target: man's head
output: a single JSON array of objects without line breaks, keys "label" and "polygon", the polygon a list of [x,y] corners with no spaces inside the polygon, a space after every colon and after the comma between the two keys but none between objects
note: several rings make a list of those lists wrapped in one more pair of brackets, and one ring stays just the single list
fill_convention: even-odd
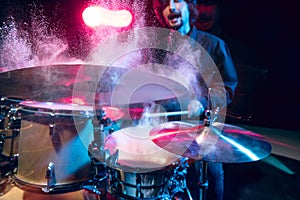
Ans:
[{"label": "man's head", "polygon": [[163,27],[173,29],[178,31],[182,33],[183,34],[187,34],[190,30],[190,26],[194,21],[194,20],[196,13],[195,9],[192,3],[192,0],[153,0],[153,5],[155,13],[160,23]]}]

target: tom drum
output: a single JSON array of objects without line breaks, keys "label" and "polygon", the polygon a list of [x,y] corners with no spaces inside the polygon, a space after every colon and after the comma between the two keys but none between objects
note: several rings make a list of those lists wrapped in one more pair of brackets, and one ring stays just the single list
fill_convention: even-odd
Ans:
[{"label": "tom drum", "polygon": [[82,184],[88,180],[92,175],[91,164],[91,160],[88,154],[88,145],[93,139],[93,127],[92,123],[93,111],[93,107],[69,104],[60,104],[49,102],[24,101],[20,103],[21,107],[18,112],[21,117],[21,127],[19,136],[17,149],[18,157],[18,163],[17,170],[14,176],[16,184],[21,188],[26,190],[40,191],[58,193],[68,191],[72,191],[80,189]]}]

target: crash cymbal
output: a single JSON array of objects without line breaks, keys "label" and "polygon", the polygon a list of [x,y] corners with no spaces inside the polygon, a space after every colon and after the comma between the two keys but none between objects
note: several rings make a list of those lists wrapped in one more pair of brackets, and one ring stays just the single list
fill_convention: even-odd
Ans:
[{"label": "crash cymbal", "polygon": [[133,104],[144,102],[151,102],[168,99],[177,98],[185,98],[189,96],[188,86],[184,85],[185,83],[172,79],[164,75],[160,75],[152,72],[137,70],[139,69],[131,69],[122,76],[118,81],[112,93],[112,98],[111,100],[112,104],[120,105],[124,104],[128,105]]},{"label": "crash cymbal", "polygon": [[[10,71],[0,74],[0,95],[6,97],[17,98],[25,100],[48,101],[52,102],[65,97],[72,96],[73,90],[73,86],[75,81],[79,81],[86,82],[91,81],[89,76],[85,76],[87,77],[76,78],[81,65],[50,65],[48,66],[38,66],[27,68],[18,69]],[[100,68],[102,66],[93,66],[94,69]]]},{"label": "crash cymbal", "polygon": [[168,122],[152,129],[150,133],[152,141],[160,147],[172,153],[194,159],[212,162],[233,163],[238,163],[256,161],[261,159],[269,155],[271,151],[271,144],[264,138],[260,135],[236,126],[214,122],[209,126],[200,125],[187,127],[183,126],[181,122]]},{"label": "crash cymbal", "polygon": [[182,84],[174,80],[154,73],[123,68],[121,67],[112,67],[93,65],[79,64],[75,65],[67,64],[59,64],[61,65],[38,66],[14,70],[6,72],[0,74],[0,96],[15,98],[26,100],[32,100],[44,102],[55,102],[61,99],[72,97],[80,97],[85,100],[87,105],[94,105],[95,103],[110,105],[125,105],[137,103],[141,103],[172,98],[176,98],[179,96],[186,96],[187,90]]},{"label": "crash cymbal", "polygon": [[32,100],[44,102],[56,102],[66,98],[74,97],[83,99],[87,105],[94,105],[94,101],[96,93],[111,93],[113,87],[109,87],[110,84],[107,82],[110,78],[109,74],[125,73],[126,69],[115,67],[110,67],[98,65],[76,64],[57,64],[59,65],[36,66],[8,71],[0,74],[0,96],[5,97],[16,98],[26,100]]}]

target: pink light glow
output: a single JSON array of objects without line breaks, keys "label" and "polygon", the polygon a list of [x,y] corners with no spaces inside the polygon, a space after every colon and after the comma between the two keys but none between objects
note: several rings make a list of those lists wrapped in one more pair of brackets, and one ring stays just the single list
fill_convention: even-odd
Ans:
[{"label": "pink light glow", "polygon": [[90,6],[85,9],[82,14],[82,17],[86,25],[94,28],[102,25],[105,26],[120,27],[118,28],[124,27],[128,27],[132,22],[132,14],[127,10],[117,10],[115,11],[106,9],[99,6]]}]

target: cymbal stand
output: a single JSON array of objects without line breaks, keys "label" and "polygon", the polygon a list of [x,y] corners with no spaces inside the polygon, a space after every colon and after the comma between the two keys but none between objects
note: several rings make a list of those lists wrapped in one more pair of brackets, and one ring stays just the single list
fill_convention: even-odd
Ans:
[{"label": "cymbal stand", "polygon": [[203,161],[201,162],[202,166],[202,171],[200,177],[200,181],[199,185],[200,191],[200,200],[205,200],[207,195],[208,184],[207,175],[207,169],[208,163],[207,161]]},{"label": "cymbal stand", "polygon": [[[199,196],[200,194],[200,200],[205,200],[207,195],[208,184],[207,175],[208,162],[206,161],[201,161],[201,165],[203,165],[199,168],[201,169],[199,180],[200,178],[199,187],[200,191]],[[211,120],[211,110],[206,110],[205,113],[204,125],[206,126],[210,126]]]},{"label": "cymbal stand", "polygon": [[[200,179],[199,187],[200,191],[199,189],[200,200],[205,200],[207,195],[208,184],[207,175],[208,162],[203,160],[202,162],[201,160],[201,165],[203,165],[199,168],[201,169],[199,180]],[[208,101],[207,110],[205,110],[205,114],[204,125],[208,127],[211,123],[212,108],[211,95],[211,88],[208,88]]]}]

